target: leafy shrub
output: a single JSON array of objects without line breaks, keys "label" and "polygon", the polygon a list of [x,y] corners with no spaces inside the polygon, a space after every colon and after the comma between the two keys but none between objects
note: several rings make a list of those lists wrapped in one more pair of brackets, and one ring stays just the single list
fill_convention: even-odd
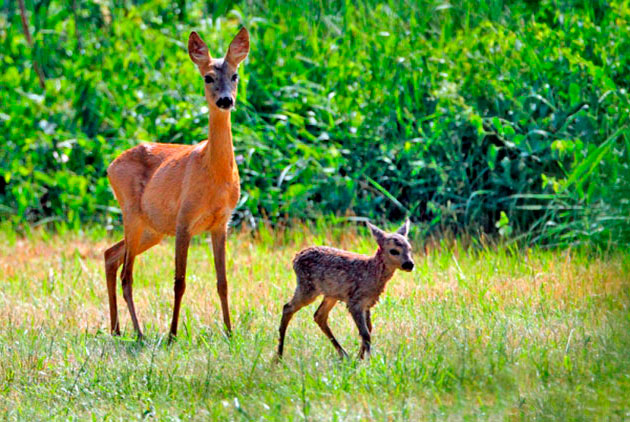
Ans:
[{"label": "leafy shrub", "polygon": [[[449,4],[433,0],[388,2],[249,1],[208,3],[200,1],[77,1],[75,10],[56,0],[27,0],[35,43],[34,48],[27,46],[15,4],[6,2],[0,18],[0,85],[3,107],[0,124],[5,141],[0,156],[4,178],[0,178],[0,213],[14,224],[51,222],[76,227],[84,221],[111,222],[119,217],[105,175],[106,166],[123,150],[144,141],[191,143],[204,139],[207,132],[202,83],[186,53],[185,42],[191,29],[199,30],[215,55],[221,54],[241,23],[252,32],[252,51],[242,71],[238,108],[233,114],[236,152],[240,162],[243,196],[236,213],[238,221],[302,219],[330,213],[397,219],[409,214],[427,229],[479,229],[490,232],[507,227],[535,242],[571,243],[585,239],[628,241],[629,207],[622,197],[628,193],[628,97],[630,9],[622,1],[486,2],[463,0]],[[47,75],[46,92],[39,88],[32,64],[35,59]]]}]

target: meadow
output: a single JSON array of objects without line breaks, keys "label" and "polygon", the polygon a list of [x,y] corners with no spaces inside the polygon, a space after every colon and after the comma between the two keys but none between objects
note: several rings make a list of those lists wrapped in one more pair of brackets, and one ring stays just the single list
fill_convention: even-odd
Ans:
[{"label": "meadow", "polygon": [[[355,1],[51,0],[21,0],[0,3],[0,420],[219,420],[322,421],[515,420],[630,421],[630,185],[630,6],[626,0],[542,0],[538,1],[422,0]],[[169,239],[139,257],[135,269],[134,298],[146,339],[135,339],[123,295],[117,295],[123,336],[111,337],[102,255],[106,247],[121,238],[121,214],[106,177],[106,168],[122,151],[143,142],[197,143],[207,137],[207,108],[202,92],[203,82],[187,55],[186,40],[192,30],[198,31],[218,58],[242,25],[251,32],[251,52],[239,71],[237,106],[232,115],[235,154],[241,177],[241,198],[233,214],[227,261],[233,336],[224,335],[209,243],[203,236],[192,241],[177,342],[166,344],[173,299],[173,239]],[[356,360],[360,337],[342,304],[331,311],[331,329],[352,357],[342,362],[313,320],[314,304],[297,313],[288,329],[283,362],[273,362],[282,307],[296,286],[289,262],[304,245],[332,245],[367,254],[377,247],[359,221],[368,220],[392,227],[405,217],[411,218],[416,270],[395,275],[374,311],[373,354],[369,361]]]},{"label": "meadow", "polygon": [[627,252],[594,253],[582,250],[553,251],[536,248],[521,249],[479,240],[414,240],[416,268],[412,273],[396,273],[374,311],[373,356],[368,362],[355,359],[360,340],[348,312],[340,305],[331,312],[331,329],[353,357],[342,362],[312,319],[316,303],[297,313],[288,330],[284,361],[276,365],[273,360],[282,305],[289,299],[296,284],[289,264],[295,251],[309,244],[334,244],[369,255],[376,249],[366,230],[326,225],[299,230],[232,233],[228,245],[228,274],[234,333],[230,339],[224,336],[209,244],[200,238],[190,250],[187,291],[184,297],[178,342],[165,344],[172,304],[173,243],[168,241],[141,256],[136,266],[135,301],[147,339],[135,341],[126,306],[119,293],[119,310],[124,330],[121,338],[110,337],[102,252],[112,240],[101,233],[51,235],[40,231],[25,239],[6,232],[0,239],[0,270],[4,277],[0,289],[0,414],[4,420],[310,420],[314,421],[471,420],[628,420],[630,416],[630,279],[630,260]]}]

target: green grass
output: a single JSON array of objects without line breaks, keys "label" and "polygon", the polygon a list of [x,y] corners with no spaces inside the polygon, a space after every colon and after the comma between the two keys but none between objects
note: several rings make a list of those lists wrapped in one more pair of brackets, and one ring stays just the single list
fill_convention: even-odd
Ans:
[{"label": "green grass", "polygon": [[[264,230],[255,238],[241,232],[230,236],[228,270],[234,337],[228,340],[223,334],[208,243],[199,239],[190,249],[187,290],[184,297],[178,342],[169,347],[164,342],[170,320],[172,301],[173,243],[168,241],[141,256],[136,267],[134,291],[139,317],[148,338],[139,344],[133,338],[127,309],[119,293],[119,313],[126,331],[120,339],[109,336],[102,252],[112,240],[98,234],[51,236],[39,231],[24,240],[6,232],[0,236],[0,416],[8,420],[126,420],[153,418],[160,420],[410,420],[628,420],[630,416],[630,256],[626,251],[603,255],[583,250],[555,251],[488,246],[479,241],[464,249],[462,241],[415,242],[417,269],[411,274],[397,272],[374,311],[373,357],[368,361],[339,361],[331,345],[312,320],[315,304],[299,312],[289,326],[284,363],[273,365],[281,307],[291,295],[295,284],[289,263],[295,251],[308,244],[331,244],[368,254],[376,248],[366,233],[323,226],[313,231],[307,229],[272,233]],[[331,327],[344,347],[355,355],[359,346],[358,335],[343,305],[331,313]]]}]

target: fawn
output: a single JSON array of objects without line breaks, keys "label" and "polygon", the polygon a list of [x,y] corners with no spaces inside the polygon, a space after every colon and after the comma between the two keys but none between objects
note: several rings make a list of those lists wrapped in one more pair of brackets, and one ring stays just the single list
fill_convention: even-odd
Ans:
[{"label": "fawn", "polygon": [[181,301],[185,288],[185,276],[189,244],[192,236],[205,231],[211,232],[218,289],[226,331],[230,334],[231,328],[227,295],[227,282],[225,270],[225,255],[227,224],[240,196],[240,180],[233,149],[230,114],[235,102],[238,79],[237,68],[249,53],[249,34],[243,27],[232,41],[224,58],[212,59],[206,45],[196,32],[191,33],[188,40],[188,55],[196,65],[205,83],[204,89],[209,111],[209,139],[194,145],[184,145],[149,143],[139,145],[124,152],[112,162],[106,172],[123,214],[124,239],[109,248],[104,254],[109,301],[111,329],[113,334],[120,334],[117,311],[115,286],[118,267],[123,264],[121,275],[123,295],[128,307],[133,325],[138,337],[143,336],[136,316],[132,293],[134,257],[160,242],[165,235],[174,235],[176,239],[175,257],[174,305],[169,340],[176,336]]},{"label": "fawn", "polygon": [[327,323],[329,313],[338,301],[345,302],[358,328],[362,341],[359,356],[363,360],[365,353],[370,354],[372,324],[370,310],[377,302],[387,283],[398,268],[410,272],[415,267],[411,255],[411,246],[407,239],[410,223],[407,219],[397,232],[389,234],[371,224],[367,223],[378,245],[378,251],[371,257],[328,247],[310,247],[298,252],[293,261],[293,268],[297,277],[297,285],[293,298],[284,307],[279,332],[278,358],[282,357],[287,326],[294,314],[303,307],[311,303],[320,295],[324,295],[324,299],[314,315],[314,319],[324,333],[331,341],[342,359],[348,355],[335,338]]}]

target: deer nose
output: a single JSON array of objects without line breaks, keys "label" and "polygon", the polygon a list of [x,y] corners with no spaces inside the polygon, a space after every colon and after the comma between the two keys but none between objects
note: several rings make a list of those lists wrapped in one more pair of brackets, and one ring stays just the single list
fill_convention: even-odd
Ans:
[{"label": "deer nose", "polygon": [[216,105],[220,108],[225,109],[229,109],[233,104],[233,99],[228,96],[224,96],[226,97],[222,97],[217,100]]},{"label": "deer nose", "polygon": [[407,261],[402,264],[402,269],[407,271],[411,271],[414,267],[414,263],[411,261]]}]

